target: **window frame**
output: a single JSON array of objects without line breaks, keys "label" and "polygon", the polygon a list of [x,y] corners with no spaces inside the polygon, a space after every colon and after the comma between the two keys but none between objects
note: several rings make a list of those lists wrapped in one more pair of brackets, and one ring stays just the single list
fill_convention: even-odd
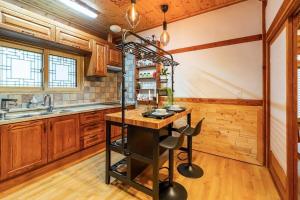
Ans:
[{"label": "window frame", "polygon": [[[44,93],[49,92],[53,93],[60,92],[66,92],[70,93],[77,92],[81,92],[83,87],[83,83],[84,77],[83,78],[84,62],[84,57],[79,55],[72,54],[48,49],[36,46],[20,43],[4,40],[0,40],[0,46],[4,46],[9,48],[13,48],[37,53],[41,53],[43,61],[42,62],[42,87],[14,87],[0,86],[0,92],[9,93]],[[77,88],[56,88],[48,87],[49,76],[48,71],[49,73],[49,55],[53,55],[58,56],[74,59],[76,59],[77,66]],[[26,92],[23,91],[26,90]]]},{"label": "window frame", "polygon": [[[84,64],[83,62],[84,60],[82,56],[80,56],[76,55],[53,50],[45,49],[44,56],[45,54],[45,59],[44,82],[44,90],[47,91],[54,93],[57,92],[78,92],[82,91],[83,79],[83,68]],[[74,59],[76,60],[77,66],[76,72],[77,72],[76,76],[77,80],[77,87],[75,88],[71,88],[53,87],[49,87],[49,55],[59,56],[62,57]]]}]

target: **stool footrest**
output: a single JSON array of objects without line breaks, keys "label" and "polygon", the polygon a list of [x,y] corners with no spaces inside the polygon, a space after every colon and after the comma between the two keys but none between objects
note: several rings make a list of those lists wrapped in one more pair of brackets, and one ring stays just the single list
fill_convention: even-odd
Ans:
[{"label": "stool footrest", "polygon": [[186,152],[188,152],[188,148],[184,147],[180,147],[179,150]]}]

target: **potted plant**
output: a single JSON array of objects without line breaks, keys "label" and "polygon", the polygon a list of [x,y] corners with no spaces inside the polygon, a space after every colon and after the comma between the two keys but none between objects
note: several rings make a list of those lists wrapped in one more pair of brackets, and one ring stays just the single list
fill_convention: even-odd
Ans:
[{"label": "potted plant", "polygon": [[162,68],[160,75],[160,78],[161,82],[167,82],[167,77],[169,74],[168,72],[168,68]]}]

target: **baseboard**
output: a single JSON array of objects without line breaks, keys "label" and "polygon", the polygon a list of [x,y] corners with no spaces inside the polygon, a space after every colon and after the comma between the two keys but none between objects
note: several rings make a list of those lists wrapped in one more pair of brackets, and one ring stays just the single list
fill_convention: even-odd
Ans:
[{"label": "baseboard", "polygon": [[271,176],[280,195],[282,199],[286,199],[287,195],[286,189],[287,185],[287,177],[284,171],[277,160],[271,150],[269,153],[270,154],[269,165],[269,169]]}]

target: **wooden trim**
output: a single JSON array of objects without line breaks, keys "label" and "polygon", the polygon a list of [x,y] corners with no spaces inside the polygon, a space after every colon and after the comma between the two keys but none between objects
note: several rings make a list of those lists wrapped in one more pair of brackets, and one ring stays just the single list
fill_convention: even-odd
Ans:
[{"label": "wooden trim", "polygon": [[271,176],[280,195],[282,199],[286,199],[285,193],[286,195],[286,186],[287,178],[283,170],[272,152],[271,151],[269,152],[270,156],[270,160],[269,158],[270,163],[269,164],[269,168]]},{"label": "wooden trim", "polygon": [[266,165],[266,155],[267,157],[266,148],[266,111],[267,113],[266,104],[266,100],[267,92],[266,94],[267,77],[267,73],[266,69],[267,63],[267,58],[266,39],[266,10],[267,2],[268,1],[264,0],[262,2],[262,35],[263,49],[262,47],[263,55],[263,90],[262,88],[263,94],[263,107],[262,132],[262,143],[264,147],[264,149],[262,149],[263,155],[265,156],[264,165]]},{"label": "wooden trim", "polygon": [[[297,77],[296,73],[297,67],[296,57],[295,57],[297,49],[294,45],[295,38],[293,38],[293,31],[295,31],[293,27],[293,17],[300,5],[300,0],[285,0],[267,33],[266,38],[266,83],[266,136],[267,153],[267,163],[273,179],[277,188],[283,199],[297,199],[297,128]],[[270,72],[271,68],[270,63],[270,47],[285,26],[287,29],[287,57],[286,59],[287,65],[286,69],[287,73],[287,104],[286,108],[287,112],[287,133],[287,173],[286,190],[282,189],[282,185],[279,181],[280,172],[276,171],[272,163],[272,153],[270,150]]]},{"label": "wooden trim", "polygon": [[[218,104],[236,105],[255,106],[262,106],[263,104],[263,100],[242,99],[225,99],[207,98],[195,98],[175,97],[174,100],[178,102],[186,102],[199,103]],[[165,97],[161,99],[164,101],[166,100],[166,97]]]},{"label": "wooden trim", "polygon": [[297,9],[300,5],[300,1],[298,0],[284,0],[284,1],[278,12],[273,21],[267,32],[266,39],[267,41],[271,41],[276,35],[278,33],[288,17],[292,15]]},{"label": "wooden trim", "polygon": [[[60,170],[75,164],[91,157],[105,150],[105,142],[100,144],[99,144],[82,151],[80,151],[69,156],[48,164],[42,167],[27,173],[2,182],[0,182],[0,192],[6,190],[13,187],[12,191],[10,192],[16,191],[21,188],[22,188],[22,186],[34,181],[39,180],[56,172]],[[0,194],[0,198],[2,198],[1,196]]]},{"label": "wooden trim", "polygon": [[238,38],[232,39],[215,42],[211,43],[203,44],[187,47],[170,50],[168,52],[172,54],[183,53],[192,51],[196,51],[206,49],[219,47],[232,45],[244,43],[257,41],[262,40],[262,34],[258,34],[256,35],[249,36]]},{"label": "wooden trim", "polygon": [[297,117],[298,87],[297,72],[298,68],[297,63],[297,47],[298,49],[297,34],[298,28],[300,28],[298,19],[300,18],[300,13],[298,13],[298,16],[289,18],[287,24],[287,118],[287,179],[287,194],[290,199],[297,199],[298,195],[298,161],[298,121]]}]

